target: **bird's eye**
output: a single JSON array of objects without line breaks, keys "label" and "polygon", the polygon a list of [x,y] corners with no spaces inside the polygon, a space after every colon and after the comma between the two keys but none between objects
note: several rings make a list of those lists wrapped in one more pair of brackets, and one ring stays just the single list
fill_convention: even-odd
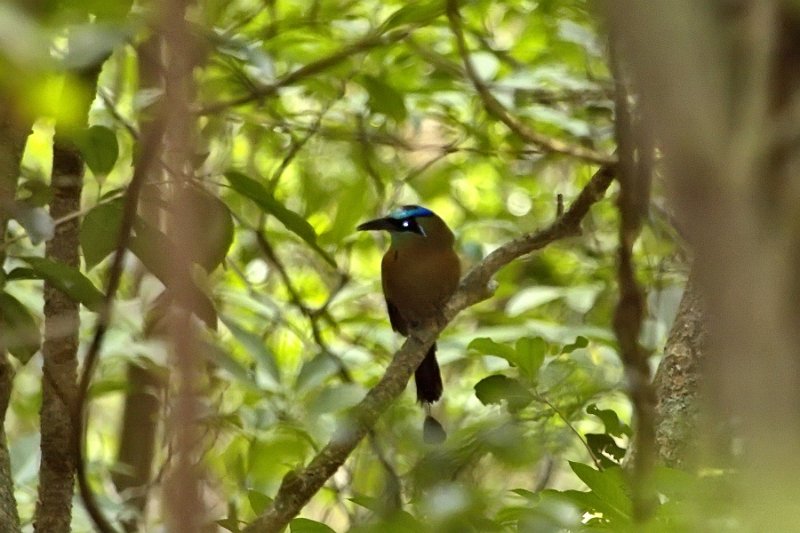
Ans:
[{"label": "bird's eye", "polygon": [[408,228],[410,224],[408,220],[404,220],[402,223],[402,225],[404,228]]}]

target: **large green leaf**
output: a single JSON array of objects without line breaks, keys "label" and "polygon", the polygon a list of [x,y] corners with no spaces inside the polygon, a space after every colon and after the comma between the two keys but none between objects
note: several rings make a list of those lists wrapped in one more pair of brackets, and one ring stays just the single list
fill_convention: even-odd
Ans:
[{"label": "large green leaf", "polygon": [[96,312],[100,310],[103,304],[104,294],[96,288],[92,282],[77,269],[64,264],[39,257],[21,257],[31,268],[33,274],[39,279],[45,279],[72,299],[82,304],[89,309]]},{"label": "large green leaf", "polygon": [[606,517],[626,522],[630,520],[632,509],[631,499],[627,492],[626,485],[621,469],[617,467],[610,468],[600,471],[581,463],[570,461],[570,466],[575,474],[586,484],[597,497],[597,510],[603,513]]},{"label": "large green leaf", "polygon": [[264,212],[271,214],[277,219],[289,230],[297,235],[326,260],[331,266],[336,267],[334,259],[317,244],[317,236],[313,228],[303,217],[287,208],[275,199],[273,195],[259,182],[237,171],[228,171],[225,176],[235,190],[258,204]]},{"label": "large green leaf", "polygon": [[540,337],[530,338],[532,337],[523,337],[516,342],[515,349],[515,361],[521,372],[530,380],[535,381],[543,362],[548,349],[547,343]]},{"label": "large green leaf", "polygon": [[226,316],[220,316],[221,320],[240,344],[244,348],[254,357],[258,364],[264,368],[274,380],[277,385],[281,380],[281,374],[273,353],[267,347],[264,340],[260,336],[248,331],[231,318]]},{"label": "large green leaf", "polygon": [[79,133],[75,138],[75,142],[80,150],[87,165],[96,177],[103,177],[109,173],[113,168],[119,156],[119,148],[116,135],[111,129],[99,125],[95,125]]},{"label": "large green leaf", "polygon": [[122,221],[124,202],[124,198],[118,198],[107,202],[98,204],[89,211],[84,218],[81,225],[79,239],[87,270],[92,268],[115,250],[119,237],[119,230]]},{"label": "large green leaf", "polygon": [[223,262],[233,241],[234,227],[232,216],[226,204],[215,196],[199,186],[188,186],[178,197],[176,209],[181,210],[186,222],[191,225],[197,237],[191,241],[187,247],[193,262],[200,264],[206,271],[211,272]]},{"label": "large green leaf", "polygon": [[0,349],[6,349],[23,364],[27,363],[39,349],[41,345],[41,335],[39,327],[33,317],[24,305],[8,293],[0,292]]}]

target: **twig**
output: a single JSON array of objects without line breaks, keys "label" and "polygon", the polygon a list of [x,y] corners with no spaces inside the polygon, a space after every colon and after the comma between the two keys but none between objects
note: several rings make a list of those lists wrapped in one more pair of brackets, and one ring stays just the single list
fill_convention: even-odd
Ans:
[{"label": "twig", "polygon": [[466,74],[478,93],[488,113],[505,124],[508,128],[526,142],[538,146],[547,152],[569,155],[597,164],[606,165],[615,163],[615,157],[584,147],[570,144],[564,141],[546,136],[534,131],[526,125],[515,119],[501,103],[494,97],[478,74],[470,58],[464,35],[458,0],[447,0],[447,14],[452,32],[455,37],[458,50],[463,62]]},{"label": "twig", "polygon": [[565,423],[572,433],[574,433],[583,446],[584,446],[593,462],[598,470],[603,470],[602,465],[584,437],[557,407],[545,397],[540,394],[536,394],[536,399],[550,407],[557,416]]},{"label": "twig", "polygon": [[424,357],[427,350],[447,324],[462,310],[491,296],[490,280],[501,268],[520,257],[560,239],[580,234],[580,223],[592,205],[603,197],[614,176],[614,166],[608,165],[600,168],[565,213],[544,229],[521,237],[502,246],[491,253],[465,276],[456,292],[445,307],[441,321],[414,331],[395,354],[379,383],[369,390],[365,398],[349,411],[347,418],[340,424],[330,441],[311,461],[305,468],[288,473],[284,478],[274,500],[263,514],[258,517],[245,529],[245,533],[276,533],[282,530],[310,499],[339,468],[374,425],[379,417],[402,392],[411,376]]},{"label": "twig", "polygon": [[209,104],[197,111],[201,115],[211,115],[230,108],[246,104],[264,98],[274,96],[280,89],[294,84],[304,79],[315,75],[331,68],[354,55],[368,51],[373,48],[390,44],[397,42],[407,37],[411,30],[402,30],[386,34],[380,33],[373,33],[327,56],[298,68],[271,84],[260,87],[243,96],[226,101]]}]

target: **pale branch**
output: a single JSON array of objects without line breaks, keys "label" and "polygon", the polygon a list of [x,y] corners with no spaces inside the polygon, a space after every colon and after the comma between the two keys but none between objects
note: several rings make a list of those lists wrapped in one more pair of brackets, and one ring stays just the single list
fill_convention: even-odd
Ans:
[{"label": "pale branch", "polygon": [[521,139],[530,144],[541,148],[544,152],[568,155],[593,163],[603,165],[610,165],[615,164],[616,160],[613,155],[608,155],[586,147],[571,144],[562,140],[550,137],[537,132],[512,116],[506,108],[494,96],[479,75],[472,62],[465,40],[458,0],[447,0],[447,14],[452,32],[455,38],[458,51],[463,63],[466,75],[479,95],[488,114],[494,117],[505,125]]},{"label": "pale branch", "polygon": [[211,115],[230,108],[247,104],[258,100],[276,95],[280,89],[290,86],[329,69],[343,62],[352,56],[366,52],[374,48],[391,44],[402,40],[408,36],[411,30],[396,30],[388,33],[373,33],[335,52],[316,61],[306,64],[287,74],[273,83],[252,89],[248,94],[226,101],[208,104],[197,111],[201,115]]},{"label": "pale branch", "polygon": [[481,261],[465,276],[456,292],[445,307],[441,320],[412,332],[401,348],[396,352],[379,383],[374,386],[360,403],[350,410],[328,443],[305,468],[290,472],[285,475],[274,500],[263,514],[258,517],[245,529],[245,533],[280,532],[335,472],[339,469],[374,425],[380,416],[403,391],[410,378],[439,334],[462,310],[490,297],[493,291],[490,281],[499,270],[514,260],[558,240],[580,234],[580,224],[592,205],[601,199],[613,179],[615,170],[613,165],[605,165],[598,170],[573,202],[569,209],[542,230],[522,236],[498,248]]}]

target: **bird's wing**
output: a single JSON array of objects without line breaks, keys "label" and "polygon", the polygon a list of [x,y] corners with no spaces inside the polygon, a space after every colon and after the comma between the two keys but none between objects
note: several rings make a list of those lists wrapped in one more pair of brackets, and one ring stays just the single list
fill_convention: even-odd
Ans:
[{"label": "bird's wing", "polygon": [[396,331],[405,336],[407,336],[407,325],[400,314],[396,306],[387,298],[386,303],[391,325],[393,330]]}]

